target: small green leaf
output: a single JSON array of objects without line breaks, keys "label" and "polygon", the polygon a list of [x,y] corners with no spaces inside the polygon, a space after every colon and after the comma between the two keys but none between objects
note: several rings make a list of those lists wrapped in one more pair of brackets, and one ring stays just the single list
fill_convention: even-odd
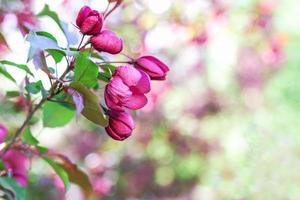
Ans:
[{"label": "small green leaf", "polygon": [[23,139],[25,143],[36,146],[37,144],[38,146],[39,142],[32,134],[30,129],[28,128],[24,131],[23,135]]},{"label": "small green leaf", "polygon": [[7,72],[5,68],[1,66],[1,63],[0,65],[0,74],[4,75],[6,78],[16,83],[16,80]]},{"label": "small green leaf", "polygon": [[100,105],[99,101],[96,95],[83,85],[82,83],[78,82],[74,82],[70,84],[70,88],[71,87],[76,90],[83,95],[84,101],[84,108],[82,112],[82,116],[83,115],[89,120],[101,126],[106,127],[108,124],[108,120],[105,114],[102,113],[102,109]]},{"label": "small green leaf", "polygon": [[30,70],[27,65],[21,64],[17,64],[13,62],[5,60],[4,60],[0,61],[0,63],[3,65],[8,65],[16,67],[23,70],[32,76],[34,76],[32,72]]},{"label": "small green leaf", "polygon": [[36,35],[48,37],[50,39],[57,43],[57,40],[51,33],[43,31],[38,31],[34,33],[38,34]]},{"label": "small green leaf", "polygon": [[13,193],[14,195],[13,200],[26,200],[26,192],[25,188],[23,188],[13,179],[9,177],[0,177],[0,185],[6,189],[7,189]]},{"label": "small green leaf", "polygon": [[20,92],[18,91],[7,91],[6,93],[6,97],[11,98],[12,98],[20,96]]},{"label": "small green leaf", "polygon": [[89,58],[87,54],[83,54],[81,53],[76,59],[74,73],[74,80],[83,84],[87,87],[90,88],[96,85],[97,81],[98,72],[98,68],[96,64],[92,61]]},{"label": "small green leaf", "polygon": [[113,74],[117,67],[115,65],[109,64],[102,64],[98,66],[104,70],[104,71],[108,71],[112,73],[110,74]]},{"label": "small green leaf", "polygon": [[65,55],[64,51],[63,51],[56,49],[48,49],[47,51],[52,57],[56,63],[60,63]]},{"label": "small green leaf", "polygon": [[1,159],[0,161],[0,170],[4,170],[5,169],[5,165]]},{"label": "small green leaf", "polygon": [[66,190],[68,190],[68,189],[70,185],[70,183],[68,175],[66,171],[58,164],[49,158],[47,157],[43,157],[43,158],[53,169],[61,179],[63,182]]},{"label": "small green leaf", "polygon": [[98,78],[98,79],[103,81],[105,82],[109,82],[109,81],[111,78],[113,74],[116,69],[116,66],[109,64],[103,64],[98,66],[104,71],[100,72],[99,71]]},{"label": "small green leaf", "polygon": [[43,89],[44,91],[44,89],[43,85],[41,81],[37,81],[39,82],[34,82],[28,84],[28,86],[27,84],[25,88],[29,93],[36,94],[42,91]]},{"label": "small green leaf", "polygon": [[75,114],[74,110],[71,110],[57,103],[47,101],[43,107],[43,123],[44,127],[51,127],[51,128],[63,126],[70,122],[73,118],[74,118]]},{"label": "small green leaf", "polygon": [[98,76],[98,80],[101,80],[108,83],[111,77],[110,75],[104,72],[99,72]]}]

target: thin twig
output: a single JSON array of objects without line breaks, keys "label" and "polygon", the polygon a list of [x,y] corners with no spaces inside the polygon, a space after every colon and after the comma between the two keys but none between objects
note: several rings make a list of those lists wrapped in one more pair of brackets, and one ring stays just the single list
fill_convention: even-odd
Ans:
[{"label": "thin twig", "polygon": [[96,64],[100,65],[105,64],[120,64],[124,63],[128,64],[132,64],[135,62],[129,61],[104,61],[102,62],[97,62]]},{"label": "thin twig", "polygon": [[40,108],[47,99],[43,99],[39,102],[40,103],[36,105],[34,109],[30,112],[29,113],[25,120],[19,129],[17,130],[12,139],[4,149],[1,153],[0,156],[0,158],[5,154],[16,141],[17,139],[22,133],[24,129],[28,124],[37,110]]}]

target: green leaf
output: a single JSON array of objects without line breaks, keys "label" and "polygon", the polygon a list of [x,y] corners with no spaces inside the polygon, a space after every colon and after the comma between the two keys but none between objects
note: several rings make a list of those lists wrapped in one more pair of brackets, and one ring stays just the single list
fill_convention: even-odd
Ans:
[{"label": "green leaf", "polygon": [[70,88],[71,87],[76,90],[83,95],[84,101],[84,108],[82,112],[82,116],[83,115],[89,120],[101,126],[106,127],[108,124],[108,120],[105,114],[102,113],[102,109],[100,105],[99,101],[96,95],[83,85],[82,83],[78,82],[74,82],[70,84]]},{"label": "green leaf", "polygon": [[6,93],[6,97],[11,98],[12,98],[20,96],[20,92],[18,91],[7,91]]},{"label": "green leaf", "polygon": [[25,143],[36,146],[37,144],[38,146],[39,142],[32,134],[31,130],[28,128],[24,131],[23,135],[23,139]]},{"label": "green leaf", "polygon": [[103,81],[105,82],[109,82],[109,81],[111,78],[113,74],[116,69],[116,66],[109,64],[103,64],[98,66],[104,71],[100,72],[99,71],[98,78],[98,79]]},{"label": "green leaf", "polygon": [[58,41],[57,40],[51,33],[43,31],[38,31],[34,33],[38,34],[36,35],[48,37],[50,39],[57,43]]},{"label": "green leaf", "polygon": [[65,55],[64,51],[63,51],[56,49],[48,49],[47,51],[52,57],[56,63],[60,63]]},{"label": "green leaf", "polygon": [[2,74],[7,78],[12,81],[16,83],[16,80],[7,72],[5,68],[0,65],[0,74]]},{"label": "green leaf", "polygon": [[41,146],[37,146],[35,147],[39,150],[40,154],[46,154],[48,152],[48,148]]},{"label": "green leaf", "polygon": [[98,66],[104,70],[104,71],[108,71],[112,74],[113,74],[117,67],[115,65],[109,64],[102,64]]},{"label": "green leaf", "polygon": [[111,77],[110,75],[105,72],[104,73],[100,72],[99,71],[98,78],[98,79],[108,83]]},{"label": "green leaf", "polygon": [[68,175],[66,171],[58,164],[49,158],[47,157],[43,157],[43,158],[53,169],[56,173],[61,179],[63,181],[65,189],[68,190],[68,189],[70,185],[70,183]]},{"label": "green leaf", "polygon": [[89,58],[87,54],[83,54],[81,53],[76,59],[74,73],[74,80],[81,83],[87,87],[90,88],[96,85],[97,81],[98,73],[98,68],[96,64],[92,61]]},{"label": "green leaf", "polygon": [[17,64],[13,62],[5,60],[4,60],[0,61],[0,63],[3,65],[8,65],[16,67],[23,70],[32,76],[34,76],[32,72],[30,70],[27,65],[21,64]]},{"label": "green leaf", "polygon": [[7,189],[13,193],[14,195],[13,200],[26,200],[26,192],[25,188],[23,188],[13,179],[9,177],[0,177],[0,185],[6,189]]},{"label": "green leaf", "polygon": [[74,118],[75,114],[74,110],[71,110],[57,103],[47,101],[43,107],[43,123],[44,127],[51,127],[51,128],[63,126],[70,122],[73,118]]},{"label": "green leaf", "polygon": [[28,84],[28,86],[27,84],[25,88],[29,93],[36,94],[42,91],[43,90],[45,90],[41,81],[37,81],[39,82],[34,82]]},{"label": "green leaf", "polygon": [[61,164],[59,164],[68,174],[69,179],[71,182],[76,184],[81,187],[84,192],[87,195],[85,196],[90,196],[92,193],[93,192],[92,185],[86,173],[85,173],[79,168],[74,164],[67,159],[63,159],[63,163]]},{"label": "green leaf", "polygon": [[0,162],[0,170],[5,170],[5,165],[1,159]]}]

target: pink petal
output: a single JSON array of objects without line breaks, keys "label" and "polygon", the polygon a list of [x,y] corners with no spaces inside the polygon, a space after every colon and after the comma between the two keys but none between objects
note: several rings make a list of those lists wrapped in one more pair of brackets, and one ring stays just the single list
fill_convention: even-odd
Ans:
[{"label": "pink petal", "polygon": [[91,11],[91,8],[89,6],[85,6],[81,8],[78,14],[76,21],[76,25],[80,27],[85,19],[86,19]]},{"label": "pink petal", "polygon": [[28,184],[28,180],[27,175],[15,174],[13,174],[13,178],[23,187],[26,187]]},{"label": "pink petal", "polygon": [[140,67],[140,69],[141,69],[151,76],[151,77],[156,76],[163,76],[164,74],[163,70],[157,66],[154,62],[148,59],[141,57],[143,58],[138,59],[137,63]]},{"label": "pink petal", "polygon": [[134,67],[128,66],[121,66],[117,68],[115,75],[121,77],[124,83],[129,86],[133,86],[138,89],[141,93],[148,93],[150,90],[150,79],[148,75],[144,72],[136,69]]},{"label": "pink petal", "polygon": [[112,54],[117,54],[121,52],[123,48],[123,41],[114,33],[108,30],[102,30],[100,34],[91,38],[91,43],[95,49],[99,51],[103,51]]},{"label": "pink petal", "polygon": [[119,130],[116,132],[131,132],[135,127],[135,125],[133,119],[130,114],[124,111],[119,112],[117,111],[111,110],[107,112],[110,117],[110,126],[115,127],[112,129]]},{"label": "pink petal", "polygon": [[161,70],[165,73],[169,71],[169,67],[163,62],[155,57],[151,56],[145,56],[141,57],[144,58],[154,63],[158,66],[159,66]]},{"label": "pink petal", "polygon": [[136,86],[140,80],[142,75],[138,70],[133,67],[129,66],[119,66],[116,71],[115,76],[119,76],[126,85],[131,86]]},{"label": "pink petal", "polygon": [[127,102],[124,102],[124,106],[130,109],[131,109],[135,110],[140,109],[146,105],[148,101],[145,95],[141,94],[135,94],[131,96],[125,101]]},{"label": "pink petal", "polygon": [[139,70],[141,74],[141,78],[136,86],[136,87],[140,92],[145,94],[146,93],[150,92],[151,88],[150,81],[150,77],[144,72],[140,70]]},{"label": "pink petal", "polygon": [[107,88],[106,86],[105,93],[105,102],[108,108],[116,110],[123,110],[121,105],[118,105],[118,103],[119,101],[107,92]]},{"label": "pink petal", "polygon": [[109,126],[110,127],[106,127],[105,129],[109,136],[110,135],[113,139],[121,141],[124,140],[130,136],[131,134],[124,135],[122,134],[123,135],[118,134]]},{"label": "pink petal", "polygon": [[27,176],[30,164],[29,159],[25,154],[21,152],[14,149],[11,149],[5,153],[3,157],[3,162],[7,170],[11,171],[13,176],[22,186],[26,186],[27,184]]},{"label": "pink petal", "polygon": [[128,89],[130,88],[126,85],[124,83],[121,78],[114,76],[116,77],[113,77],[108,85],[108,90],[110,93],[118,95],[123,97],[128,96],[129,96],[133,93]]},{"label": "pink petal", "polygon": [[136,60],[135,66],[139,69],[143,70],[145,72],[149,75],[152,80],[164,80],[166,77],[167,73],[169,70],[168,66],[158,59],[152,56],[143,56]]},{"label": "pink petal", "polygon": [[[86,34],[90,32],[97,26],[99,18],[98,20],[98,17],[94,16],[89,16],[91,17],[86,18],[83,22],[80,28],[81,32],[84,34]],[[99,32],[102,30],[100,29],[97,31]]]}]

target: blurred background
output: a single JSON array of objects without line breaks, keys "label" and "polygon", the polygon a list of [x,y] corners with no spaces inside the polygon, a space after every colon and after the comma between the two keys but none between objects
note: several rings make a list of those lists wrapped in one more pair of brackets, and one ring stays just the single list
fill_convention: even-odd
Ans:
[{"label": "blurred background", "polygon": [[[134,115],[138,125],[131,138],[123,142],[116,142],[107,136],[102,128],[96,127],[83,118],[78,122],[74,121],[65,128],[55,129],[42,128],[41,123],[32,130],[44,146],[57,149],[90,174],[96,199],[147,200],[295,200],[300,199],[300,74],[300,23],[299,0],[124,0],[124,4],[107,19],[106,25],[124,39],[125,44],[124,53],[136,57],[142,54],[153,54],[166,62],[171,70],[166,82],[153,82],[148,105]],[[22,36],[22,28],[32,25],[38,29],[50,32],[57,37],[61,46],[66,44],[62,34],[54,23],[48,18],[35,19],[34,14],[38,13],[46,3],[59,14],[61,19],[71,24],[75,24],[76,14],[83,5],[88,5],[98,10],[104,11],[107,5],[107,0],[22,0],[0,0],[0,12],[1,32],[7,42],[0,38],[0,57],[25,64],[29,45]],[[62,194],[62,185],[52,171],[41,161],[33,160],[29,192],[31,199],[56,200],[61,199],[84,200],[80,187],[73,185],[64,198]],[[0,76],[0,122],[16,128],[20,125],[22,117],[16,110],[20,101],[7,102],[4,97],[7,90],[17,89],[15,85]],[[25,74],[15,72],[21,86]],[[71,31],[77,34],[76,28],[70,24]],[[42,78],[43,73],[35,72]]]}]

